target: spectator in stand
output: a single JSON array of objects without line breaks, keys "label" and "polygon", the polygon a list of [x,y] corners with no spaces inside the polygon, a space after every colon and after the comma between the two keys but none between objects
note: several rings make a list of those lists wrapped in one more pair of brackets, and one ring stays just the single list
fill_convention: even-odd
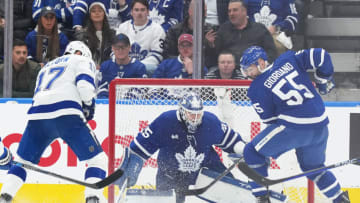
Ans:
[{"label": "spectator in stand", "polygon": [[[182,22],[183,18],[183,9],[184,5],[182,0],[148,0],[149,8],[149,17],[152,21],[161,25],[165,31],[166,32],[171,27],[180,22]],[[131,4],[131,0],[119,0],[120,9],[119,16],[120,14],[122,20],[127,20],[131,19],[131,14],[130,16],[131,11],[129,6],[127,4]]]},{"label": "spectator in stand", "polygon": [[[153,75],[153,78],[174,78],[178,79],[185,78],[192,78],[193,68],[193,64],[192,60],[193,54],[193,39],[192,35],[188,34],[183,34],[179,37],[178,42],[178,50],[180,54],[179,56],[174,58],[166,59],[161,63],[155,71]],[[207,68],[204,68],[203,71],[207,72]]]},{"label": "spectator in stand", "polygon": [[43,66],[47,62],[63,54],[66,47],[68,43],[68,39],[64,33],[60,32],[57,21],[56,16],[55,10],[49,6],[48,6],[41,9],[40,17],[37,24],[36,28],[31,32],[27,35],[25,40],[28,48],[29,53],[29,57],[38,62]]},{"label": "spectator in stand", "polygon": [[242,74],[240,70],[236,68],[235,60],[235,56],[230,52],[226,51],[219,53],[218,60],[218,67],[207,74],[205,75],[205,79],[246,79]]},{"label": "spectator in stand", "polygon": [[99,82],[98,87],[99,90],[97,94],[97,98],[108,98],[108,91],[109,85],[112,80],[116,78],[147,78],[145,65],[141,63],[141,62],[134,58],[130,58],[129,54],[131,46],[130,45],[130,41],[128,37],[124,34],[118,34],[113,41],[112,46],[112,50],[114,54],[114,58],[106,61],[101,64],[101,67],[99,72],[97,78]]},{"label": "spectator in stand", "polygon": [[[35,25],[32,21],[32,4],[33,0],[14,0],[13,3],[13,39],[18,39],[25,40],[26,35],[35,27]],[[4,29],[5,23],[4,14],[5,2],[6,1],[2,0],[0,2],[0,59],[1,62],[3,57],[4,41]]]},{"label": "spectator in stand", "polygon": [[[40,64],[33,61],[27,59],[28,53],[27,47],[25,42],[16,38],[13,43],[12,60],[12,65],[13,69],[12,74],[12,97],[18,97],[22,98],[27,97],[33,97],[34,91],[37,75],[41,68]],[[0,64],[0,97],[2,97],[3,89],[3,80],[4,64]]]},{"label": "spectator in stand", "polygon": [[274,1],[266,0],[244,0],[244,2],[247,6],[249,20],[264,24],[266,26],[273,38],[279,55],[280,54],[292,48],[293,46],[292,41],[290,36],[296,31],[296,27],[298,22],[298,16],[295,5],[295,0],[278,0]]},{"label": "spectator in stand", "polygon": [[106,14],[106,9],[104,4],[100,1],[96,1],[91,3],[89,9],[89,15],[85,29],[79,32],[75,32],[75,39],[85,42],[88,46],[92,53],[92,58],[96,65],[97,69],[100,69],[100,64],[110,58],[111,50],[111,41],[115,36],[115,30],[112,30],[109,25]]},{"label": "spectator in stand", "polygon": [[146,66],[147,73],[150,77],[154,71],[162,60],[163,45],[165,37],[165,33],[162,27],[158,23],[153,23],[151,19],[148,18],[149,12],[149,4],[147,0],[133,0],[131,4],[131,14],[133,19],[127,21],[121,24],[118,29],[116,34],[122,33],[126,34],[129,38],[131,43],[131,47],[130,56],[139,60]]},{"label": "spectator in stand", "polygon": [[73,24],[73,13],[75,6],[77,0],[35,0],[33,1],[32,12],[32,17],[35,23],[37,23],[39,18],[40,18],[42,9],[49,6],[49,7],[53,8],[56,15],[57,22],[59,23],[58,28],[62,30],[67,36],[67,37],[71,39],[73,34],[72,26]]},{"label": "spectator in stand", "polygon": [[[175,57],[179,55],[178,46],[178,39],[182,33],[193,34],[193,25],[194,7],[195,1],[193,0],[190,3],[188,11],[188,16],[184,20],[184,21],[178,24],[171,27],[168,31],[166,35],[164,46],[163,57],[166,58],[170,58]],[[212,59],[216,56],[211,48],[210,44],[214,44],[216,33],[209,27],[204,26],[204,30],[205,32],[203,48],[204,50],[205,66],[211,67],[211,65],[216,65],[216,59],[214,60]],[[204,4],[203,14],[205,18],[206,10],[206,5]]]},{"label": "spectator in stand", "polygon": [[274,44],[274,41],[270,33],[263,24],[257,23],[252,21],[248,21],[247,12],[246,6],[242,0],[230,0],[228,11],[229,16],[229,20],[220,26],[215,41],[215,48],[217,53],[220,53],[225,50],[229,51],[233,53],[235,57],[236,64],[238,67],[241,56],[244,50],[253,45],[261,46],[265,49],[268,54],[270,63],[275,59],[277,55],[277,51]]}]

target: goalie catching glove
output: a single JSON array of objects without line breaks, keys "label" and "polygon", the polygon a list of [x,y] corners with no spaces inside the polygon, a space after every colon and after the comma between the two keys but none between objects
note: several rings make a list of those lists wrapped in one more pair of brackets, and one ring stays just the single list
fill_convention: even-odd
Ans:
[{"label": "goalie catching glove", "polygon": [[142,167],[144,162],[142,158],[134,153],[131,152],[129,148],[126,148],[124,154],[125,152],[123,159],[124,159],[123,163],[120,168],[124,171],[124,173],[122,177],[117,180],[114,184],[118,185],[120,189],[124,184],[127,179],[126,187],[129,187],[134,186],[142,169]]},{"label": "goalie catching glove", "polygon": [[320,94],[323,95],[324,95],[330,92],[335,86],[335,84],[332,76],[326,76],[320,75],[322,74],[317,71],[314,74],[315,82]]},{"label": "goalie catching glove", "polygon": [[93,119],[95,110],[95,100],[94,98],[89,102],[85,103],[84,101],[82,104],[83,112],[86,119],[88,121]]}]

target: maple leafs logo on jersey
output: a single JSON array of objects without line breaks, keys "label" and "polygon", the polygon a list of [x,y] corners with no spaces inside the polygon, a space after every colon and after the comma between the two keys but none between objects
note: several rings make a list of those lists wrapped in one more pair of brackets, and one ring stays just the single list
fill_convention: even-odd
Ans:
[{"label": "maple leafs logo on jersey", "polygon": [[271,14],[271,8],[270,10],[269,6],[264,6],[260,9],[259,13],[255,13],[254,16],[255,22],[257,22],[263,24],[267,27],[271,26],[276,19],[277,19],[277,15],[273,14]]},{"label": "maple leafs logo on jersey", "polygon": [[149,16],[152,21],[160,25],[162,25],[165,21],[165,16],[160,14],[159,13],[157,9],[155,8],[154,8],[149,12]]},{"label": "maple leafs logo on jersey", "polygon": [[183,155],[180,153],[176,153],[175,156],[179,164],[179,166],[178,170],[182,171],[183,172],[190,172],[188,173],[194,172],[199,170],[202,162],[203,162],[204,158],[204,153],[197,155],[195,149],[191,146],[190,146],[184,151],[184,155]]},{"label": "maple leafs logo on jersey", "polygon": [[131,58],[135,58],[139,60],[140,61],[144,59],[148,54],[148,51],[146,50],[140,50],[142,49],[141,45],[135,42],[131,45],[131,49],[129,55]]}]

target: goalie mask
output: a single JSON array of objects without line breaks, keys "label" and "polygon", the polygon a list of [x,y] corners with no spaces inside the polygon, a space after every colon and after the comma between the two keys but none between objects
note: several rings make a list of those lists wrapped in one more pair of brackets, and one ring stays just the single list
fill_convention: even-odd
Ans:
[{"label": "goalie mask", "polygon": [[258,61],[260,58],[264,60],[265,61],[267,61],[267,57],[266,53],[261,47],[257,46],[251,46],[243,52],[243,54],[240,60],[240,65],[241,71],[246,77],[250,77],[249,73],[248,75],[249,67],[254,64],[256,66],[260,73],[262,73],[263,72],[260,67]]},{"label": "goalie mask", "polygon": [[179,109],[180,115],[186,126],[189,133],[195,133],[196,130],[198,126],[202,123],[203,111],[203,103],[200,97],[196,94],[192,92],[187,94],[180,100],[179,107]]},{"label": "goalie mask", "polygon": [[80,56],[84,56],[89,58],[92,59],[92,54],[90,50],[86,44],[81,41],[71,41],[67,46],[65,50],[64,55],[69,54],[76,54],[77,51],[81,52]]}]

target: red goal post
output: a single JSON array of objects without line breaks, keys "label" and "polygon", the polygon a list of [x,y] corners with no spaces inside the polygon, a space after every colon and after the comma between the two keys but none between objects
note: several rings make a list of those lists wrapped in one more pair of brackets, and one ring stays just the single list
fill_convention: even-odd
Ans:
[{"label": "red goal post", "polygon": [[[249,140],[263,129],[261,121],[253,109],[249,100],[246,95],[249,86],[252,81],[244,80],[214,80],[192,79],[114,79],[111,83],[109,89],[109,149],[108,153],[109,159],[108,173],[111,174],[119,165],[121,157],[117,151],[117,148],[127,146],[133,138],[146,125],[150,124],[152,120],[164,111],[177,108],[176,101],[187,91],[197,91],[201,96],[204,102],[205,109],[215,113],[220,119],[225,121],[241,135]],[[296,202],[307,202],[312,203],[314,194],[313,185],[309,185],[301,186],[301,189],[305,188],[305,193],[296,188],[294,194],[287,194],[290,196],[299,196],[294,198]],[[108,194],[109,202],[114,202],[115,198],[114,186],[108,187]],[[146,162],[144,166],[157,168],[155,156]],[[277,169],[283,166],[274,160],[270,168]],[[144,168],[142,172],[149,173]],[[218,151],[221,157],[223,152]],[[139,179],[141,183],[141,173]],[[294,188],[294,186],[289,186],[289,188]]]}]

